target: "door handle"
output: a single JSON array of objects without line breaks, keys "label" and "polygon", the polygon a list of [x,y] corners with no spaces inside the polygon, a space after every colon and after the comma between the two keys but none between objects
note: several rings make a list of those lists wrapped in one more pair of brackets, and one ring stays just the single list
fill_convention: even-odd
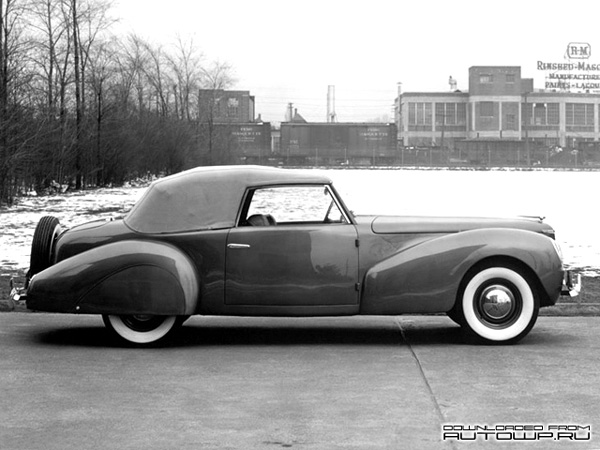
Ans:
[{"label": "door handle", "polygon": [[227,245],[227,247],[230,249],[246,249],[251,247],[249,246],[251,245],[247,244],[232,243]]}]

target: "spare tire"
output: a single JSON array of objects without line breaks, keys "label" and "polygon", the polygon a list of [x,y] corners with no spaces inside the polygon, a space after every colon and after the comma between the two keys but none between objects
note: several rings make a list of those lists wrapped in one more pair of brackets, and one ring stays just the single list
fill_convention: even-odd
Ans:
[{"label": "spare tire", "polygon": [[27,274],[28,280],[34,275],[51,266],[53,261],[53,255],[55,242],[61,231],[59,221],[56,217],[50,216],[44,216],[39,221],[34,232],[31,251],[29,272]]}]

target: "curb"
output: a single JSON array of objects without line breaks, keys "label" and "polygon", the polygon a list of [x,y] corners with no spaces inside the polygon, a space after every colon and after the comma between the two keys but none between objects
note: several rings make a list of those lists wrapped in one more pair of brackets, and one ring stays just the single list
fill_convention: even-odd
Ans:
[{"label": "curb", "polygon": [[570,303],[560,304],[560,303],[553,306],[541,308],[540,311],[539,316],[600,316],[600,303]]},{"label": "curb", "polygon": [[15,307],[14,303],[10,300],[0,300],[0,312],[11,312],[15,310]]}]

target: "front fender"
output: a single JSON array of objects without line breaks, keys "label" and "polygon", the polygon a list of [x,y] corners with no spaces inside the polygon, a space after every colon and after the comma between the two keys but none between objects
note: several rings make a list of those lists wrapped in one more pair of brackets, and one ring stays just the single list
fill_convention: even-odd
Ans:
[{"label": "front fender", "polygon": [[36,310],[62,312],[117,314],[141,314],[186,315],[193,314],[197,308],[199,293],[199,280],[191,260],[181,251],[172,245],[160,242],[129,240],[109,244],[89,250],[66,259],[37,274],[31,281],[27,293],[27,308]]},{"label": "front fender", "polygon": [[539,280],[546,296],[554,298],[559,295],[563,276],[562,263],[550,238],[535,232],[515,229],[478,229],[447,235],[429,240],[400,251],[370,268],[365,275],[361,309],[361,314],[389,314],[445,312],[451,309],[456,299],[460,283],[469,269],[482,260],[494,257],[504,257],[516,260],[529,267]]}]

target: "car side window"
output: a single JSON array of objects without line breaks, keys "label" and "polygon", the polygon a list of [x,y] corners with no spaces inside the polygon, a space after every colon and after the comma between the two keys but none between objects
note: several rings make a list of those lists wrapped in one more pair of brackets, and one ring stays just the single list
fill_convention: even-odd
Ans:
[{"label": "car side window", "polygon": [[267,226],[293,224],[335,224],[348,223],[345,216],[327,186],[312,186],[296,186],[274,187],[256,189],[251,197],[251,201],[241,225],[260,226]]}]

